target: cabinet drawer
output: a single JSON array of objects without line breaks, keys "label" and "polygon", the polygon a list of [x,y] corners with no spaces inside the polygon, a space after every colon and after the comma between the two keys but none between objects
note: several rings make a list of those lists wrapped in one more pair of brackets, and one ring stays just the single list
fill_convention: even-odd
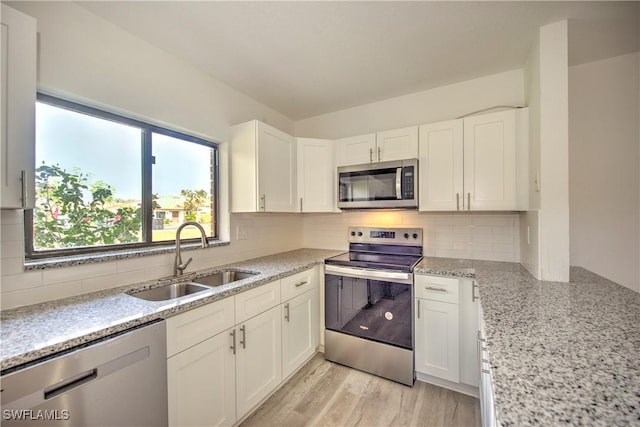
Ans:
[{"label": "cabinet drawer", "polygon": [[316,287],[317,277],[317,269],[313,268],[285,278],[281,279],[281,291],[282,301],[286,301]]},{"label": "cabinet drawer", "polygon": [[167,358],[197,344],[235,325],[234,308],[235,310],[234,297],[230,297],[224,299],[170,318],[166,319],[167,341]]},{"label": "cabinet drawer", "polygon": [[459,281],[458,279],[433,276],[415,275],[414,278],[415,287],[414,292],[416,298],[421,298],[429,300],[458,304],[459,302]]},{"label": "cabinet drawer", "polygon": [[236,324],[240,323],[277,305],[280,304],[280,281],[278,280],[241,293],[235,296]]}]

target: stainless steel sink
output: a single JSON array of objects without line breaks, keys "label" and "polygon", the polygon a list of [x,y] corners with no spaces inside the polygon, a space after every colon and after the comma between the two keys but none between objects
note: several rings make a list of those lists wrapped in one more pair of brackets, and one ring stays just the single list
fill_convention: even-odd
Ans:
[{"label": "stainless steel sink", "polygon": [[135,293],[129,295],[149,301],[162,301],[169,300],[209,290],[211,290],[211,288],[202,284],[194,283],[175,283]]},{"label": "stainless steel sink", "polygon": [[221,271],[217,272],[204,276],[193,279],[194,284],[201,284],[214,287],[245,279],[259,274],[260,273],[226,270],[228,271]]}]

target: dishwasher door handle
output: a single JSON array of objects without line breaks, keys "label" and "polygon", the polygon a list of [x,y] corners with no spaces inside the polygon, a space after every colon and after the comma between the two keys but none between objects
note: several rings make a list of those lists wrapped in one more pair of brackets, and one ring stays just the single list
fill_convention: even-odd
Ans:
[{"label": "dishwasher door handle", "polygon": [[62,383],[55,384],[44,389],[44,399],[47,400],[70,390],[97,378],[97,368],[95,368],[90,370],[67,379],[61,382]]}]

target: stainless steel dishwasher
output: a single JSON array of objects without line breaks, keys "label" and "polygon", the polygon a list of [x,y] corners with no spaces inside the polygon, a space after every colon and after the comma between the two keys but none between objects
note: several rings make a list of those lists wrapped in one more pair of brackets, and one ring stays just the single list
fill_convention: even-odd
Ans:
[{"label": "stainless steel dishwasher", "polygon": [[159,321],[100,341],[93,344],[70,350],[58,356],[1,376],[2,426],[164,426],[168,425],[165,321]]}]

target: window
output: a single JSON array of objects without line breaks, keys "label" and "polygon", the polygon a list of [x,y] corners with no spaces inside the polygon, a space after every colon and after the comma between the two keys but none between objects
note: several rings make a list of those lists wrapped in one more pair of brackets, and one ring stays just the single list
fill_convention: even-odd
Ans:
[{"label": "window", "polygon": [[[217,144],[198,138],[100,110],[38,93],[36,109],[36,175],[35,179],[36,205],[34,211],[26,211],[27,255],[32,258],[144,246],[174,241],[177,227],[185,221],[194,221],[202,225],[210,238],[217,238]],[[201,237],[196,227],[186,227],[182,235],[184,239]]]}]

